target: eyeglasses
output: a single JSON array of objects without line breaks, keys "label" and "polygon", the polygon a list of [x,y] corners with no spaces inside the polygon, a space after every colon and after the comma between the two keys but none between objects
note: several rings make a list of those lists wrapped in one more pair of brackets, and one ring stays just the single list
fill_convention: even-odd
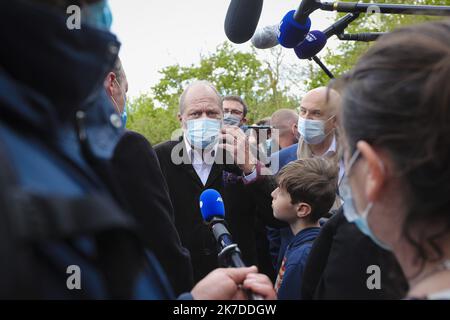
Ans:
[{"label": "eyeglasses", "polygon": [[233,115],[240,116],[244,113],[242,111],[238,110],[234,110],[224,109],[223,112],[226,113],[231,113]]}]

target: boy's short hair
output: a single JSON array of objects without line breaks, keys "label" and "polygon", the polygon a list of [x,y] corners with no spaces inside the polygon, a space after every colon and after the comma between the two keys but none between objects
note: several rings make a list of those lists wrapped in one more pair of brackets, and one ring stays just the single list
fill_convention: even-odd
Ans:
[{"label": "boy's short hair", "polygon": [[280,188],[286,190],[290,195],[292,204],[296,204],[300,202],[308,203],[311,207],[311,212],[308,221],[315,222],[327,214],[333,205],[336,196],[338,175],[338,167],[328,160],[321,158],[308,158],[294,161],[281,168],[276,178]]}]

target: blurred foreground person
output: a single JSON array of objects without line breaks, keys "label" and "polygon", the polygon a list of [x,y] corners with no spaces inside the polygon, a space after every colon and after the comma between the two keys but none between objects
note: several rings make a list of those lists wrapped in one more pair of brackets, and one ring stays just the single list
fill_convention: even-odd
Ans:
[{"label": "blurred foreground person", "polygon": [[[103,87],[105,77],[115,64],[120,45],[115,36],[108,31],[111,24],[111,14],[106,1],[75,1],[81,8],[81,28],[68,29],[66,10],[72,1],[21,0],[0,2],[0,41],[7,50],[0,50],[0,162],[2,166],[0,177],[0,298],[67,299],[169,299],[175,297],[157,260],[145,248],[137,235],[135,220],[120,209],[120,192],[109,169],[111,157],[122,132],[122,123]],[[275,297],[270,281],[253,267],[249,268],[215,270],[192,289],[184,298],[207,299],[244,298],[242,288],[248,288],[268,299]]]},{"label": "blurred foreground person", "polygon": [[[147,248],[153,252],[167,275],[170,283],[176,294],[180,294],[191,289],[193,285],[193,275],[189,252],[182,245],[174,224],[174,218],[173,207],[168,192],[168,188],[160,168],[159,162],[153,147],[145,137],[138,133],[130,130],[125,130],[114,151],[112,162],[112,170],[121,190],[120,195],[125,201],[122,207],[136,219],[139,235]],[[126,118],[126,93],[128,89],[128,81],[120,59],[117,59],[113,70],[108,73],[105,82],[105,89],[110,97],[117,113],[122,118],[122,126],[125,126]]]},{"label": "blurred foreground person", "polygon": [[354,69],[344,78],[342,115],[346,165],[346,176],[341,186],[340,193],[344,201],[344,213],[348,220],[353,223],[378,246],[394,253],[409,283],[408,297],[422,299],[450,299],[450,80],[450,22],[436,22],[399,29],[381,38],[359,61]]}]

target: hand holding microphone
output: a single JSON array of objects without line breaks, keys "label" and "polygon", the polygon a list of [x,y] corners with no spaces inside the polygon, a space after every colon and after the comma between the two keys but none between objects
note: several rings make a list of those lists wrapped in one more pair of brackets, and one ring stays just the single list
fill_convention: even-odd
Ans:
[{"label": "hand holding microphone", "polygon": [[250,291],[257,294],[265,300],[276,300],[276,294],[269,278],[265,275],[257,273],[257,268],[253,265],[252,267],[238,268],[222,268],[216,269],[210,273],[204,278],[192,289],[191,293],[194,299],[199,300],[244,300],[248,299],[247,293]]},{"label": "hand holding microphone", "polygon": [[[236,290],[235,295],[231,298],[243,298],[244,292],[249,299],[255,300],[270,299],[277,298],[272,284],[267,276],[261,274],[257,274],[257,267],[246,268],[240,254],[240,250],[232,240],[231,236],[225,224],[225,211],[223,201],[220,193],[213,189],[207,189],[200,195],[200,208],[204,221],[208,223],[221,249],[219,255],[232,269],[217,269],[210,273],[206,278],[199,282],[200,288],[194,288],[192,292],[193,296],[206,290],[219,292],[226,287],[229,290],[234,288]],[[205,284],[204,280],[216,288],[210,288]],[[218,287],[220,283],[223,283],[223,288]],[[234,287],[230,281],[230,279],[234,281]],[[215,282],[210,280],[215,278]]]}]

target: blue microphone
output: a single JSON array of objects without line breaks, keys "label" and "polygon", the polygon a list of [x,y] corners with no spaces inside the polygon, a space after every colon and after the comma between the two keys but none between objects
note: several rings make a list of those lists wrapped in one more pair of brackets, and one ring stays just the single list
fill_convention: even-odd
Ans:
[{"label": "blue microphone", "polygon": [[317,54],[323,49],[327,42],[327,36],[321,31],[315,30],[310,32],[309,32],[304,41],[294,48],[295,53],[299,59],[309,59],[313,57]]},{"label": "blue microphone", "polygon": [[350,23],[359,17],[359,13],[349,13],[334,23],[329,27],[322,32],[322,31],[315,30],[308,33],[304,41],[294,48],[294,50],[298,58],[303,59],[309,59],[313,57],[320,52],[327,43],[327,39],[334,35],[338,35],[344,32],[345,28],[347,28]]},{"label": "blue microphone", "polygon": [[282,20],[279,26],[279,31],[278,40],[280,44],[284,47],[289,48],[293,48],[300,44],[305,38],[311,27],[311,20],[309,19],[309,15],[316,10],[321,7],[322,3],[318,0],[302,0],[297,10],[295,12],[294,10],[287,13]]},{"label": "blue microphone", "polygon": [[225,210],[223,200],[219,192],[213,189],[204,190],[200,196],[200,207],[203,218],[206,222],[210,222],[215,216],[222,219],[225,217]]},{"label": "blue microphone", "polygon": [[311,21],[308,16],[303,24],[293,19],[296,13],[295,9],[287,13],[283,18],[279,25],[279,29],[278,40],[279,44],[286,48],[293,48],[295,47],[304,40],[311,27]]},{"label": "blue microphone", "polygon": [[[225,225],[225,219],[224,221],[225,213],[224,202],[219,192],[213,189],[206,189],[200,196],[200,207],[201,213],[205,222],[208,223],[213,233],[215,238],[220,245],[221,251],[218,256],[224,263],[230,267],[244,267],[246,266],[242,260],[240,251],[237,245],[233,242],[230,234]],[[249,299],[256,300],[262,300],[262,296],[248,292]]]},{"label": "blue microphone", "polygon": [[222,249],[227,247],[233,244],[232,238],[225,225],[225,210],[223,200],[219,192],[213,189],[206,189],[200,196],[200,208],[203,220],[209,224],[213,233],[215,238],[219,244]]}]

